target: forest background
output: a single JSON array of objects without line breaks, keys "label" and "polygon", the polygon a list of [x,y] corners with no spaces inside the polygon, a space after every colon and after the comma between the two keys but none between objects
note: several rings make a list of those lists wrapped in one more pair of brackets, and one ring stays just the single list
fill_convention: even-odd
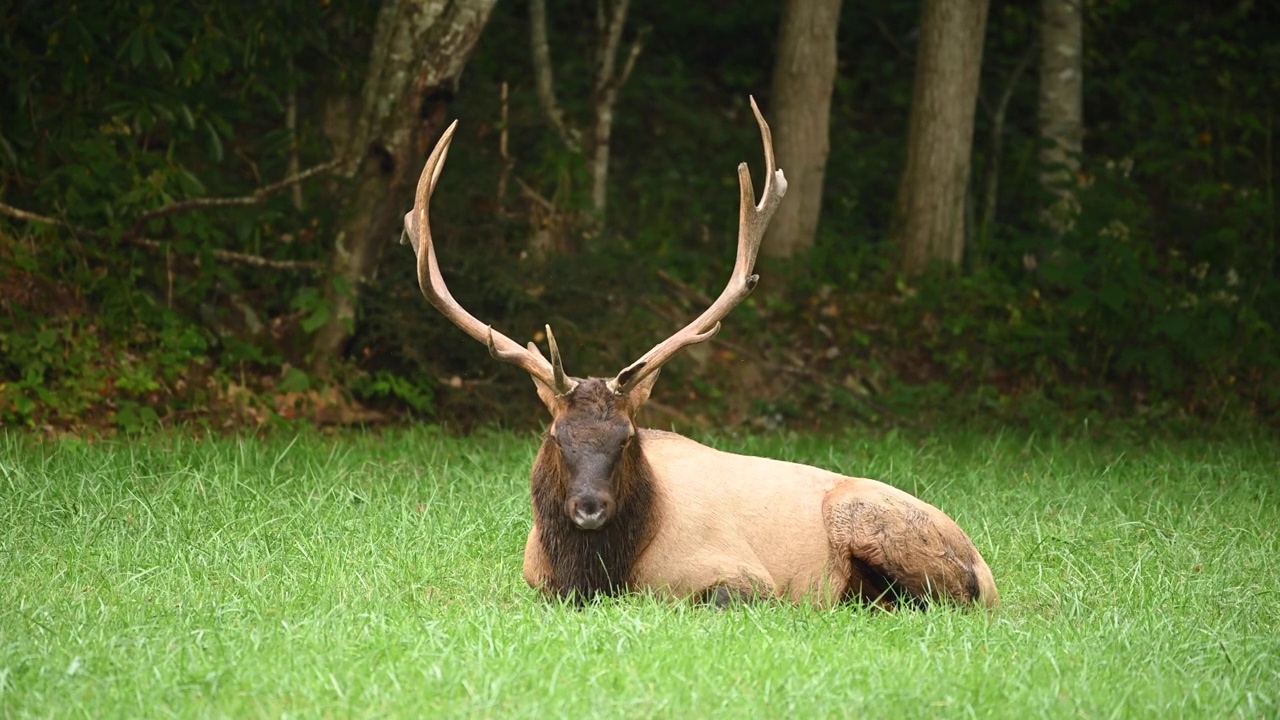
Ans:
[{"label": "forest background", "polygon": [[0,423],[64,431],[196,424],[231,430],[301,419],[327,425],[427,420],[463,430],[479,424],[531,427],[541,419],[523,373],[500,364],[421,300],[409,248],[395,245],[425,154],[452,118],[461,120],[431,218],[444,274],[462,305],[514,338],[542,340],[543,323],[553,324],[571,374],[611,375],[699,312],[729,276],[737,216],[734,165],[747,160],[761,185],[760,147],[748,95],[767,113],[791,187],[756,268],[762,283],[713,341],[674,362],[648,411],[651,424],[761,429],[985,419],[1046,429],[1089,418],[1215,424],[1242,419],[1273,424],[1280,404],[1280,277],[1277,272],[1276,116],[1280,87],[1280,8],[1271,3],[1132,0],[777,2],[386,1],[155,4],[101,0],[70,5],[16,0],[0,13]]}]

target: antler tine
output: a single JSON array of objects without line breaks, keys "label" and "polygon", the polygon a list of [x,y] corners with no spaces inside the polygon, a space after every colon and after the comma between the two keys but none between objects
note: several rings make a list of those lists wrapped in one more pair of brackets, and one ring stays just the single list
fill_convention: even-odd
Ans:
[{"label": "antler tine", "polygon": [[783,172],[776,165],[770,129],[753,97],[750,103],[760,129],[764,149],[766,168],[765,184],[760,201],[757,205],[749,167],[745,162],[738,166],[740,189],[740,213],[737,254],[733,271],[728,283],[718,298],[696,319],[670,337],[655,346],[609,381],[609,387],[616,393],[625,394],[688,346],[704,342],[716,334],[724,317],[753,291],[759,277],[752,272],[765,231],[788,186]]},{"label": "antler tine", "polygon": [[444,165],[457,124],[456,119],[445,131],[427,160],[417,186],[414,207],[404,218],[405,229],[400,243],[410,242],[417,256],[417,271],[420,288],[427,301],[449,320],[477,341],[487,345],[493,357],[518,366],[543,383],[556,389],[557,394],[565,394],[563,388],[573,389],[565,378],[554,345],[551,350],[556,363],[555,368],[535,350],[525,348],[468,313],[451,295],[439,270],[429,224],[429,203]]},{"label": "antler tine", "polygon": [[569,378],[564,371],[560,353],[550,325],[545,324],[545,331],[550,353],[553,372],[554,383],[553,387],[558,395],[566,395],[577,386],[577,382]]}]

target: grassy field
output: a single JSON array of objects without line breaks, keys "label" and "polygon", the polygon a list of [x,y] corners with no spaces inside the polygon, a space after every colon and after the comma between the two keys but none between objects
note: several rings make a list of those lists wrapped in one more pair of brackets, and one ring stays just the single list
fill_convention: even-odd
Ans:
[{"label": "grassy field", "polygon": [[529,518],[527,474],[537,442],[530,436],[493,433],[465,439],[419,430],[379,435],[195,441],[169,436],[91,444],[0,435],[0,710],[5,717],[301,716],[484,717],[1277,717],[1280,704],[1280,442],[1099,442],[960,435],[924,440],[893,435],[719,440],[715,445],[885,479],[945,509],[969,531],[997,575],[1005,606],[993,614],[952,610],[887,614],[849,607],[832,611],[768,604],[721,610],[631,598],[577,610],[543,602],[524,586],[519,569]]}]

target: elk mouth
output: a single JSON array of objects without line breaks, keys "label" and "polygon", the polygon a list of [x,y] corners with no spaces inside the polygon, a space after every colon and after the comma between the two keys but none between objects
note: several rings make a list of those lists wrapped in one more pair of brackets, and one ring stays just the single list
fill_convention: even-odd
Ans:
[{"label": "elk mouth", "polygon": [[580,530],[595,531],[605,526],[613,516],[615,504],[611,498],[600,496],[587,496],[570,497],[566,505],[567,515]]}]

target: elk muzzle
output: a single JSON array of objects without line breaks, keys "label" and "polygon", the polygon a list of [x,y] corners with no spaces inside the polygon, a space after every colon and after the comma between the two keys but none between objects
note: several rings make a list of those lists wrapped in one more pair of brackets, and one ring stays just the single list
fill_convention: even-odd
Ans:
[{"label": "elk muzzle", "polygon": [[566,511],[570,518],[579,529],[591,531],[597,530],[604,526],[613,517],[616,507],[616,503],[610,494],[588,493],[571,496],[566,503]]},{"label": "elk muzzle", "polygon": [[571,521],[582,530],[592,531],[602,528],[614,517],[618,504],[618,498],[612,481],[619,454],[616,447],[586,447],[578,446],[564,453],[565,464],[569,474],[564,509]]}]

